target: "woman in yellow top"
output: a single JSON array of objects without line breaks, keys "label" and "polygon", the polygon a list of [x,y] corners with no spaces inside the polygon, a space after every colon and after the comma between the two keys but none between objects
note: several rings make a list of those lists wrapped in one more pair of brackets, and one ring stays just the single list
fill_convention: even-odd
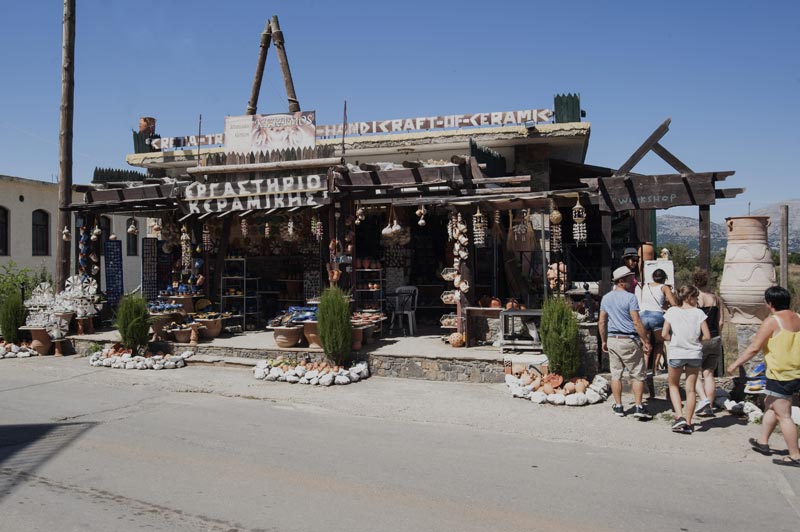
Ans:
[{"label": "woman in yellow top", "polygon": [[774,286],[765,290],[765,301],[772,315],[764,320],[752,342],[739,358],[728,366],[727,371],[731,374],[757,353],[763,350],[765,358],[767,383],[766,388],[765,412],[762,423],[762,433],[760,439],[750,438],[753,450],[769,456],[772,452],[768,444],[769,438],[778,422],[790,454],[782,459],[772,459],[775,464],[800,467],[800,453],[797,428],[791,417],[792,394],[800,392],[800,316],[790,310],[791,297],[789,291],[781,287]]}]

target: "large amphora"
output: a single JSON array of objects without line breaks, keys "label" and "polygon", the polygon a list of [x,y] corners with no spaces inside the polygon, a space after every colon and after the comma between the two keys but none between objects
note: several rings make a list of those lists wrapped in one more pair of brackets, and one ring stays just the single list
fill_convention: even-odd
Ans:
[{"label": "large amphora", "polygon": [[769,216],[741,216],[726,218],[727,232],[727,246],[723,273],[720,288],[720,294],[731,315],[731,322],[735,324],[758,324],[769,315],[764,302],[764,291],[775,284],[776,278],[771,251],[768,245],[767,230],[770,224]]}]

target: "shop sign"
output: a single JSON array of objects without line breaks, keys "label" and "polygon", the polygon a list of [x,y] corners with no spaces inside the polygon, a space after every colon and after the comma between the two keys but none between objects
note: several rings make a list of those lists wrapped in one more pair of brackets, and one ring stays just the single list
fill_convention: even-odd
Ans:
[{"label": "shop sign", "polygon": [[323,175],[306,175],[220,183],[192,183],[184,189],[185,206],[190,214],[218,213],[230,211],[262,210],[277,208],[289,208],[321,205],[327,203],[328,194],[327,185],[327,177]]},{"label": "shop sign", "polygon": [[224,148],[226,153],[267,153],[292,149],[301,150],[314,149],[316,140],[315,111],[282,114],[260,115],[230,116],[225,118]]},{"label": "shop sign", "polygon": [[[389,120],[347,123],[345,135],[358,135],[392,133],[439,129],[488,126],[501,126],[531,122],[542,123],[552,121],[553,111],[549,109],[532,109],[513,111],[420,117]],[[224,144],[226,153],[233,152],[242,153],[250,149],[248,137],[254,131],[253,116],[226,117],[226,134],[164,138],[152,139],[151,144],[156,149],[169,149],[188,146]],[[307,126],[302,133],[296,130],[291,133],[285,130],[274,134],[285,139],[274,138],[270,140],[294,147],[300,140],[309,146],[309,130]],[[332,137],[341,136],[343,128],[342,124],[315,126],[315,137]],[[262,124],[258,137],[259,145],[263,145],[267,135],[263,128],[264,123],[269,128],[288,127],[275,125],[284,119],[275,118],[271,127],[268,120]],[[293,120],[293,114],[284,115],[255,115],[263,118],[274,117],[288,117]],[[237,139],[229,142],[228,137],[235,132]],[[300,115],[316,113],[311,112]]]}]

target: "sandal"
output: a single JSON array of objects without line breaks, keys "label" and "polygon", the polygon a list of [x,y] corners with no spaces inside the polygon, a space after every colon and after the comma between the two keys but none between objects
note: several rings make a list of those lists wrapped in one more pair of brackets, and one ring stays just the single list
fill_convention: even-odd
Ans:
[{"label": "sandal", "polygon": [[751,446],[752,450],[766,456],[770,456],[773,452],[769,445],[758,442],[756,438],[749,438],[748,442],[752,445]]},{"label": "sandal", "polygon": [[787,456],[780,459],[773,459],[772,462],[777,465],[780,465],[794,467],[800,467],[800,460],[789,457],[791,456]]}]

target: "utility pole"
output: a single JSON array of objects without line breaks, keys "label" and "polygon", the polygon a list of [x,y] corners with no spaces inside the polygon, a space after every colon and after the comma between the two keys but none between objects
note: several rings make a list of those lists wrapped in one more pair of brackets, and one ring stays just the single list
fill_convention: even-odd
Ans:
[{"label": "utility pole", "polygon": [[[62,92],[60,110],[59,153],[58,224],[56,234],[60,233],[64,227],[71,228],[71,214],[68,208],[71,203],[72,195],[72,151],[73,129],[74,81],[75,28],[75,14],[76,4],[75,0],[64,0],[64,7],[62,27]],[[56,281],[58,290],[63,290],[65,282],[70,273],[71,251],[72,243],[59,237],[56,248]]]},{"label": "utility pole", "polygon": [[788,280],[788,247],[789,205],[781,205],[780,210],[780,220],[781,224],[780,229],[780,247],[779,251],[780,255],[780,286],[787,289],[789,285]]}]

